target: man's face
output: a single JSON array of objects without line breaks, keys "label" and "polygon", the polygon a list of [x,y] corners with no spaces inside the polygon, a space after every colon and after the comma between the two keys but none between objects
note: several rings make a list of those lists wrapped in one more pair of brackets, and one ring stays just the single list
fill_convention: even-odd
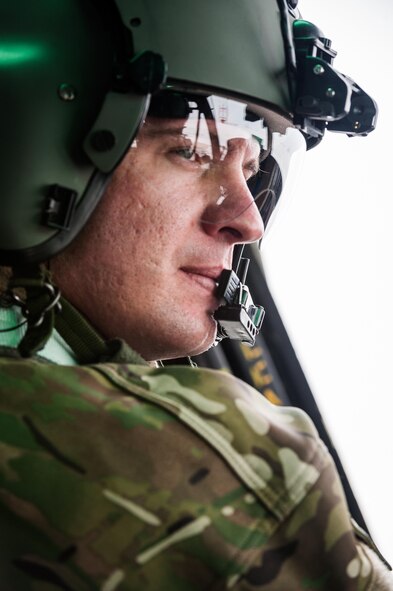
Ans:
[{"label": "man's face", "polygon": [[216,323],[212,316],[218,305],[215,295],[216,284],[222,270],[231,268],[234,244],[259,240],[263,233],[263,224],[245,181],[257,171],[259,163],[259,146],[253,139],[237,138],[229,140],[225,155],[218,159],[213,155],[192,155],[190,143],[183,135],[181,120],[149,118],[137,139],[137,149],[132,148],[115,172],[105,195],[85,229],[66,251],[52,261],[55,279],[66,297],[85,314],[95,327],[107,338],[120,337],[149,361],[197,354],[208,349],[215,340]]}]

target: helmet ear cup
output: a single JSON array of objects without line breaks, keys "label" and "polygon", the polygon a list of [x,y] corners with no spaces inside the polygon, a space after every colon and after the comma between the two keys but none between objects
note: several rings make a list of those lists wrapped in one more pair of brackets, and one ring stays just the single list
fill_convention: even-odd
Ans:
[{"label": "helmet ear cup", "polygon": [[[1,210],[0,217],[0,260],[5,264],[32,260],[42,256],[43,260],[56,249],[50,244],[59,232],[67,233],[77,215],[79,206],[94,175],[94,167],[83,148],[83,141],[97,116],[106,93],[110,87],[113,67],[113,53],[110,35],[105,29],[103,21],[91,2],[72,0],[29,2],[16,0],[3,7],[0,31],[2,39],[2,63],[0,79],[1,104],[0,119],[1,132],[0,141]],[[61,194],[71,196],[57,202],[54,196],[50,197],[53,187],[58,187]],[[65,216],[55,214],[56,208],[61,208]],[[51,214],[47,212],[49,202],[52,208]]]}]

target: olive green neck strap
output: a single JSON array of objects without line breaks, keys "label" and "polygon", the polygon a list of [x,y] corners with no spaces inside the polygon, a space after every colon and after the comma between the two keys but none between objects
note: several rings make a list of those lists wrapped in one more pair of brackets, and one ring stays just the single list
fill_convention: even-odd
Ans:
[{"label": "olive green neck strap", "polygon": [[119,339],[114,339],[106,341],[98,334],[79,311],[74,308],[66,299],[60,297],[61,310],[55,317],[55,328],[70,347],[75,354],[79,363],[84,364],[89,364],[101,362],[124,363],[141,364],[146,366],[146,361],[123,341]]},{"label": "olive green neck strap", "polygon": [[64,298],[60,296],[61,311],[55,317],[55,328],[70,347],[75,354],[79,363],[83,364],[96,362],[104,355],[109,354],[106,343],[79,312]]}]

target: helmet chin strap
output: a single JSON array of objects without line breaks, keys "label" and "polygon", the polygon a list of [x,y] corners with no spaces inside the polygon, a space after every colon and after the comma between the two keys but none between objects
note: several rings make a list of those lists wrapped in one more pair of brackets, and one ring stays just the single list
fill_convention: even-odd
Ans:
[{"label": "helmet chin strap", "polygon": [[[139,355],[135,354],[120,340],[105,341],[90,324],[61,294],[59,289],[52,283],[50,271],[44,264],[15,266],[6,291],[1,298],[7,306],[19,306],[25,321],[7,330],[12,330],[26,324],[27,330],[18,346],[19,354],[23,357],[31,357],[43,349],[55,329],[70,347],[80,363],[96,363],[102,361],[127,362],[143,362]],[[261,327],[265,312],[263,307],[254,304],[245,282],[248,268],[249,260],[242,257],[243,247],[238,247],[234,253],[233,270],[224,270],[217,287],[217,294],[220,299],[220,305],[214,315],[217,325],[217,333],[216,344],[224,338],[239,340],[252,346]]]},{"label": "helmet chin strap", "polygon": [[[85,364],[103,362],[132,363],[145,363],[142,358],[119,339],[105,341],[82,315],[61,294],[59,289],[53,285],[49,269],[44,265],[16,266],[6,291],[2,296],[2,303],[7,306],[18,306],[24,318],[23,322],[6,330],[14,330],[25,324],[27,329],[18,346],[18,352],[23,357],[31,357],[44,348],[55,328],[73,351],[79,363]],[[223,271],[217,289],[221,304],[214,314],[217,325],[216,345],[224,338],[239,340],[252,346],[261,327],[264,315],[264,307],[254,305],[245,281],[249,260],[241,257],[242,248],[234,256],[234,270]]]}]

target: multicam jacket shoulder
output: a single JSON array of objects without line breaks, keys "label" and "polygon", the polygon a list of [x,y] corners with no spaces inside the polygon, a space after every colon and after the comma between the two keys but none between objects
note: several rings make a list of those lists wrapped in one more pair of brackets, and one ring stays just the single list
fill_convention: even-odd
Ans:
[{"label": "multicam jacket shoulder", "polygon": [[349,518],[341,486],[332,461],[309,419],[301,410],[273,406],[251,387],[222,372],[181,367],[152,368],[140,365],[103,364],[81,367],[63,367],[31,360],[1,358],[0,371],[0,591],[205,591],[242,590],[285,591],[312,590],[347,591],[373,589],[374,566],[368,550],[357,540]]}]

